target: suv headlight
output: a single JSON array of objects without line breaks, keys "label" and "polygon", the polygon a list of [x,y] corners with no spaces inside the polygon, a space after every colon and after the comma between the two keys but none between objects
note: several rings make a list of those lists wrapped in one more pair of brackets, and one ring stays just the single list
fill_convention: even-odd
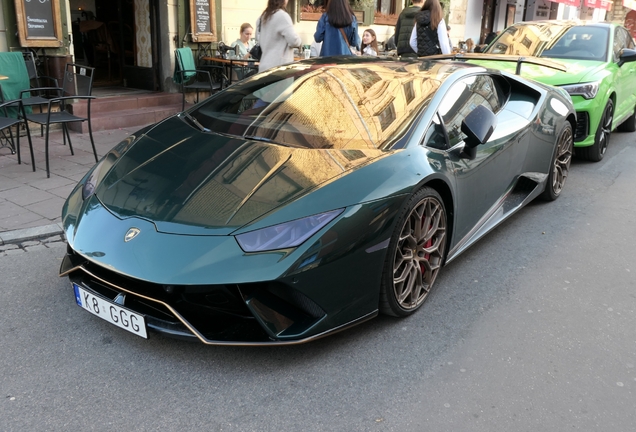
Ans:
[{"label": "suv headlight", "polygon": [[600,83],[598,80],[597,82],[583,83],[570,85],[560,86],[565,90],[572,96],[578,95],[583,97],[586,99],[593,99],[597,95],[599,88]]},{"label": "suv headlight", "polygon": [[338,209],[332,211],[315,215],[241,234],[234,236],[244,252],[259,252],[297,247],[325,226],[344,211],[344,209]]}]

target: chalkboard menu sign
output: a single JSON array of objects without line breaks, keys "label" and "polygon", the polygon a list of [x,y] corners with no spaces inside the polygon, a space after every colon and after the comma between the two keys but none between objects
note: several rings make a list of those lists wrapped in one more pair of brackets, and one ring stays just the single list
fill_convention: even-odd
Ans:
[{"label": "chalkboard menu sign", "polygon": [[217,41],[216,28],[215,0],[190,0],[191,33],[193,42],[208,42]]},{"label": "chalkboard menu sign", "polygon": [[21,46],[26,47],[58,47],[62,46],[61,16],[60,11],[59,0],[15,0],[18,30]]}]

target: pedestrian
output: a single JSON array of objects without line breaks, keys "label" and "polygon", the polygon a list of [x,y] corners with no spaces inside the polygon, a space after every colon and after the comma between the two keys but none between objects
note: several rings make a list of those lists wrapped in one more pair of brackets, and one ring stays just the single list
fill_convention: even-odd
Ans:
[{"label": "pedestrian", "polygon": [[362,55],[371,56],[378,56],[378,45],[375,31],[371,29],[366,29],[363,33],[362,39],[361,50],[360,50]]},{"label": "pedestrian", "polygon": [[497,36],[498,34],[497,32],[491,31],[485,38],[484,43],[485,45],[489,45]]},{"label": "pedestrian", "polygon": [[417,52],[418,57],[439,54],[451,54],[450,43],[447,32],[446,24],[443,17],[443,10],[439,0],[425,0],[421,10],[415,16],[415,25],[413,28],[410,39],[410,45],[415,52]]},{"label": "pedestrian", "polygon": [[474,40],[473,42],[472,38],[468,38],[465,42],[466,48],[466,52],[471,53],[472,53],[475,47]]},{"label": "pedestrian", "polygon": [[415,22],[415,14],[420,11],[425,0],[414,0],[411,5],[403,10],[400,14],[396,23],[395,30],[395,43],[397,46],[397,55],[407,57],[416,57],[417,55],[410,45],[410,38]]},{"label": "pedestrian", "polygon": [[358,34],[358,26],[356,18],[349,4],[348,0],[328,0],[325,10],[318,22],[314,38],[316,42],[322,42],[320,56],[350,55],[356,54],[360,43],[360,38]]},{"label": "pedestrian", "polygon": [[268,0],[267,6],[257,23],[257,27],[259,31],[258,38],[262,53],[259,63],[259,72],[280,65],[292,62],[294,61],[293,49],[302,45],[301,39],[294,29],[291,18],[285,9],[289,0]]},{"label": "pedestrian", "polygon": [[238,47],[238,57],[246,59],[250,57],[249,51],[253,48],[254,42],[251,40],[254,32],[251,24],[247,23],[243,23],[240,28],[240,35],[239,39],[232,43],[232,47]]}]

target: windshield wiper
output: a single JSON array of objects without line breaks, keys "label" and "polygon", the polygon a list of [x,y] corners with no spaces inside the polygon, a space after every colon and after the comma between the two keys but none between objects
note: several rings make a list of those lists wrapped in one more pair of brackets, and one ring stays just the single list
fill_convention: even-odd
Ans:
[{"label": "windshield wiper", "polygon": [[210,132],[210,129],[206,128],[187,112],[182,112],[181,114],[192,124],[200,130],[200,131],[205,132]]}]

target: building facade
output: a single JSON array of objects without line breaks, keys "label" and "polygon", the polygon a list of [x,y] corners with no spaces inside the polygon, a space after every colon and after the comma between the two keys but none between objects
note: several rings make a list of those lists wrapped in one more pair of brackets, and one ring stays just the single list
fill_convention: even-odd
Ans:
[{"label": "building facade", "polygon": [[[229,44],[238,39],[241,24],[247,22],[255,26],[256,21],[266,6],[267,0],[46,0],[37,3],[41,9],[36,10],[30,0],[3,0],[0,10],[0,51],[32,49],[44,63],[72,60],[78,63],[94,65],[100,73],[96,75],[110,84],[151,90],[177,91],[172,79],[174,68],[174,49],[186,46],[191,47],[197,57],[215,54],[217,42]],[[451,26],[450,37],[454,46],[470,38],[476,43],[482,43],[488,33],[500,31],[514,22],[544,19],[606,19],[623,23],[629,9],[615,0],[612,10],[606,12],[607,0],[442,0],[446,13],[446,21]],[[393,34],[395,21],[401,10],[410,4],[410,0],[350,0],[360,24],[360,33],[367,28],[374,28],[379,41],[385,41]],[[310,45],[325,0],[289,0],[288,9],[304,44]],[[636,2],[624,0],[629,6]]]}]

